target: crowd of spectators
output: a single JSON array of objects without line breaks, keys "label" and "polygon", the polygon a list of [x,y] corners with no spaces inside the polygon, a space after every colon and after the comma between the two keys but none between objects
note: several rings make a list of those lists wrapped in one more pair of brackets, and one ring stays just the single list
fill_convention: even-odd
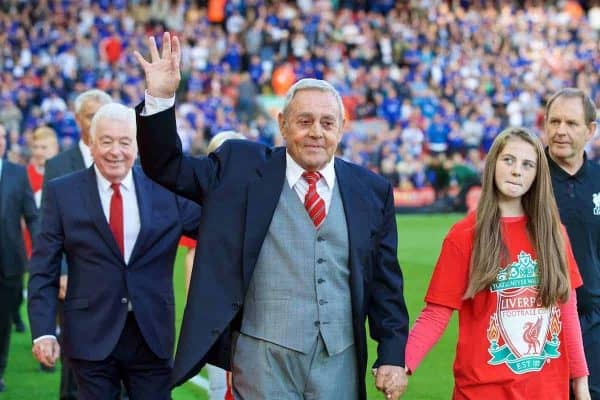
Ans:
[{"label": "crowd of spectators", "polygon": [[[183,45],[182,79],[177,104],[177,122],[185,151],[200,155],[209,139],[220,130],[237,130],[249,138],[272,145],[280,143],[275,120],[258,99],[281,91],[276,77],[290,80],[311,77],[328,80],[342,93],[350,120],[339,152],[343,157],[379,172],[401,188],[419,188],[431,184],[442,197],[446,188],[481,170],[483,156],[498,133],[508,125],[521,125],[541,133],[543,105],[547,95],[564,86],[580,86],[600,105],[600,2],[586,2],[585,8],[575,1],[387,1],[302,0],[294,1],[236,0],[193,1],[189,0],[41,0],[36,2],[9,0],[0,4],[0,122],[8,128],[10,157],[21,158],[35,128],[45,124],[57,130],[63,149],[79,139],[71,102],[78,93],[91,88],[102,88],[118,101],[133,106],[143,98],[144,81],[132,53],[136,49],[145,54],[147,35],[159,38],[164,29],[178,34]],[[600,140],[594,141],[589,155],[600,160]]]}]

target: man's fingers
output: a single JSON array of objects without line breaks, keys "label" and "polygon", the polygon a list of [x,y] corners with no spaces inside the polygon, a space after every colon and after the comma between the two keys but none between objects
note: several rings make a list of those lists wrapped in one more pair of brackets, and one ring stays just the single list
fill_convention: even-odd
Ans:
[{"label": "man's fingers", "polygon": [[386,399],[393,400],[395,400],[399,399],[402,393],[402,391],[398,390],[392,390],[390,391],[386,391]]},{"label": "man's fingers", "polygon": [[384,390],[387,379],[387,374],[381,372],[381,369],[379,369],[375,377],[375,384],[378,390]]},{"label": "man's fingers", "polygon": [[56,340],[45,339],[33,345],[32,352],[36,359],[41,363],[46,366],[51,367],[55,365],[56,361],[60,356],[60,346]]},{"label": "man's fingers", "polygon": [[171,39],[170,34],[167,30],[163,35],[162,46],[162,58],[165,59],[170,59],[171,57]]},{"label": "man's fingers", "polygon": [[178,69],[181,61],[181,47],[179,39],[177,36],[173,36],[172,42],[173,46],[173,50],[172,53],[174,57],[174,60],[176,68]]},{"label": "man's fingers", "polygon": [[60,347],[58,343],[54,343],[53,348],[52,356],[53,360],[53,362],[54,364],[59,357],[60,359]]},{"label": "man's fingers", "polygon": [[149,64],[141,54],[136,50],[133,54],[136,59],[143,69],[147,69],[146,68]]},{"label": "man's fingers", "polygon": [[152,63],[160,61],[160,57],[156,43],[155,37],[151,36],[149,38],[149,48],[151,57],[151,61]]}]

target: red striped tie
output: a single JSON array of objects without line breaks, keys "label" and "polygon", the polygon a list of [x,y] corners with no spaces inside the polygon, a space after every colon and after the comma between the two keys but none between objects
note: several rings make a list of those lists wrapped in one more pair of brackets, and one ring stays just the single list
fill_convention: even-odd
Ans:
[{"label": "red striped tie", "polygon": [[317,183],[321,176],[319,172],[304,172],[302,175],[309,185],[304,204],[309,216],[317,229],[321,226],[326,216],[326,209],[324,200],[319,195],[316,188]]}]

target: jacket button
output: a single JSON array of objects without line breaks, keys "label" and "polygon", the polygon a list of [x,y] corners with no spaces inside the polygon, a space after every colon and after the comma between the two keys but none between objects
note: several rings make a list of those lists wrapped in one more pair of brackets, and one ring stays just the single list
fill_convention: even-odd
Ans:
[{"label": "jacket button", "polygon": [[324,305],[328,303],[328,301],[324,300],[320,299],[322,300],[319,300],[319,305]]},{"label": "jacket button", "polygon": [[320,324],[320,321],[315,321],[314,324],[317,328]]},{"label": "jacket button", "polygon": [[124,298],[121,298],[121,302],[122,304],[126,304],[128,303],[128,299],[126,297],[122,297]]},{"label": "jacket button", "polygon": [[325,259],[321,258],[320,257],[317,261],[318,264],[321,264],[325,262]]},{"label": "jacket button", "polygon": [[321,278],[320,277],[317,281],[318,284],[323,284],[321,283],[325,282],[325,280]]},{"label": "jacket button", "polygon": [[232,305],[233,309],[237,310],[238,309],[241,307],[241,303],[237,302],[233,302]]},{"label": "jacket button", "polygon": [[317,237],[317,241],[320,242],[326,241],[325,240],[322,236],[318,236],[320,237]]}]

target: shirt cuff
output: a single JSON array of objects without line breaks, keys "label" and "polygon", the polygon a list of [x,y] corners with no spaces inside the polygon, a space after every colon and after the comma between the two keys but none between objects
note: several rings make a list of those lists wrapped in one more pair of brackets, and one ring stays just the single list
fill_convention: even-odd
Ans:
[{"label": "shirt cuff", "polygon": [[33,340],[34,345],[35,344],[39,341],[43,339],[51,338],[52,339],[57,340],[56,336],[52,335],[43,335]]},{"label": "shirt cuff", "polygon": [[155,97],[149,94],[147,90],[145,92],[145,103],[144,108],[141,113],[141,116],[149,116],[163,111],[173,106],[175,102],[175,96],[168,98],[161,98]]}]

